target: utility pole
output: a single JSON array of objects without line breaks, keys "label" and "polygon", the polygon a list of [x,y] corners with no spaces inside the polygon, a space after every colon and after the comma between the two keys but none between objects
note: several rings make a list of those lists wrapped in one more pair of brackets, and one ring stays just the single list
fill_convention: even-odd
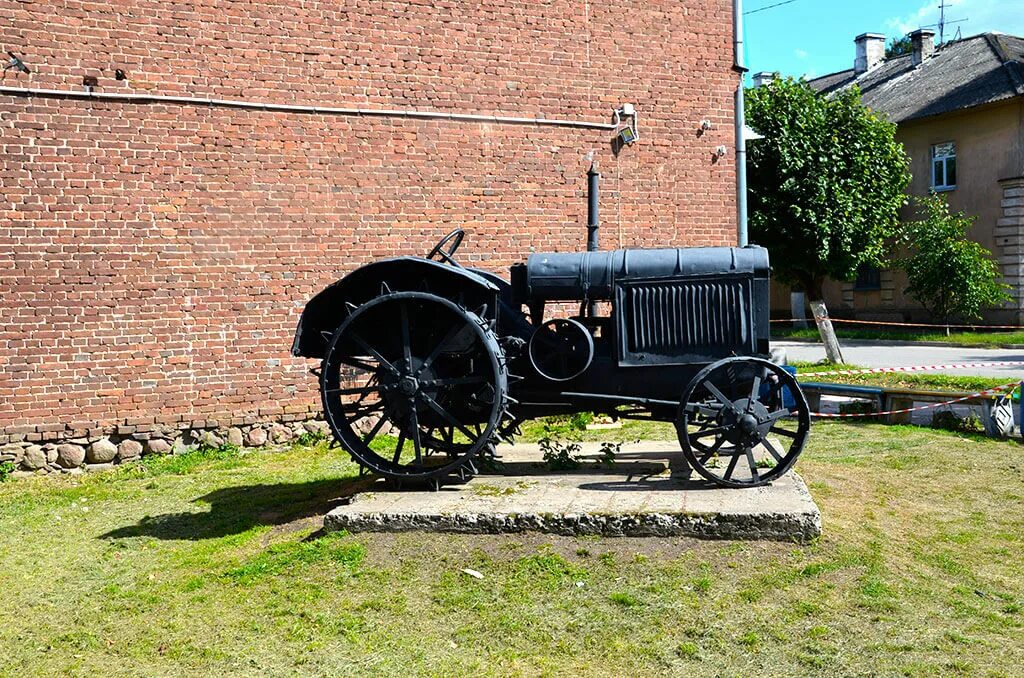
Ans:
[{"label": "utility pole", "polygon": [[947,6],[945,0],[941,0],[939,8],[940,10],[940,17],[938,26],[939,32],[939,44],[941,45],[945,43],[944,36],[944,31],[946,23],[945,18],[945,10]]},{"label": "utility pole", "polygon": [[944,32],[947,25],[963,23],[969,20],[966,18],[947,21],[945,15],[945,9],[953,6],[947,4],[946,0],[940,0],[940,4],[938,7],[940,11],[939,21],[937,24],[922,26],[922,28],[937,28],[939,36],[939,45],[940,47],[945,44]]}]

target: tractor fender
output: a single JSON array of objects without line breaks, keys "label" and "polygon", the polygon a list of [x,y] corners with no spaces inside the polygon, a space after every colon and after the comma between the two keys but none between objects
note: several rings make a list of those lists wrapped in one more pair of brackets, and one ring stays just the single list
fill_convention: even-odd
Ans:
[{"label": "tractor fender", "polygon": [[479,273],[424,258],[406,256],[377,261],[357,268],[321,291],[306,304],[300,316],[291,351],[293,355],[322,359],[328,345],[330,335],[347,317],[352,306],[356,307],[383,294],[400,291],[427,291],[460,303],[472,311],[486,305],[486,319],[493,319],[497,311],[499,286]]}]

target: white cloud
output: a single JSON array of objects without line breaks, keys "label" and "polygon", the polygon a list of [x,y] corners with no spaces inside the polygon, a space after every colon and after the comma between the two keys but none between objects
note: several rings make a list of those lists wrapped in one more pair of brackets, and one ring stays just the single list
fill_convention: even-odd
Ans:
[{"label": "white cloud", "polygon": [[799,59],[803,60],[808,58],[809,54],[806,50],[800,49],[799,48],[795,50],[795,54]]},{"label": "white cloud", "polygon": [[[1024,36],[1024,11],[1019,0],[946,0],[946,22],[967,18],[966,22],[952,24],[946,23],[946,40],[951,39],[959,29],[964,36],[968,36],[990,31],[994,31]],[[904,34],[921,27],[938,23],[939,19],[938,1],[934,0],[925,0],[919,9],[906,15],[892,17],[885,22],[885,26],[889,31]]]}]

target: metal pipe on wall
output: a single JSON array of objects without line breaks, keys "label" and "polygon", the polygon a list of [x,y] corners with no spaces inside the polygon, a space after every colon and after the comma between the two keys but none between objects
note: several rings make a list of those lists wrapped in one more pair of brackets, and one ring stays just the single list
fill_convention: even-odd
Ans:
[{"label": "metal pipe on wall", "polygon": [[283,104],[267,102],[231,99],[215,99],[188,96],[44,89],[0,86],[0,95],[116,101],[128,103],[145,103],[219,107],[285,112],[366,117],[397,117],[505,124],[515,124],[582,128],[615,131],[617,126],[611,123],[601,123],[580,120],[520,117],[417,110],[355,108]]},{"label": "metal pipe on wall", "polygon": [[747,183],[746,170],[746,142],[744,131],[746,126],[745,121],[744,78],[747,70],[744,64],[743,43],[743,7],[742,0],[733,0],[734,26],[734,68],[741,76],[735,95],[735,132],[736,166],[737,218],[737,226],[738,246],[743,247],[748,244]]}]

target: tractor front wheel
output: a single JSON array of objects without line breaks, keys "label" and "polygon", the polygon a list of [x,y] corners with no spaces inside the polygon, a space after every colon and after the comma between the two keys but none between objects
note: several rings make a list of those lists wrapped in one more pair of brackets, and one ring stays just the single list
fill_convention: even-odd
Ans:
[{"label": "tractor front wheel", "polygon": [[808,405],[794,377],[778,365],[759,358],[736,357],[722,360],[706,367],[693,378],[682,396],[676,422],[677,433],[684,454],[691,467],[708,480],[720,486],[739,488],[765,485],[785,474],[793,465],[804,447],[810,429],[810,415]]}]

